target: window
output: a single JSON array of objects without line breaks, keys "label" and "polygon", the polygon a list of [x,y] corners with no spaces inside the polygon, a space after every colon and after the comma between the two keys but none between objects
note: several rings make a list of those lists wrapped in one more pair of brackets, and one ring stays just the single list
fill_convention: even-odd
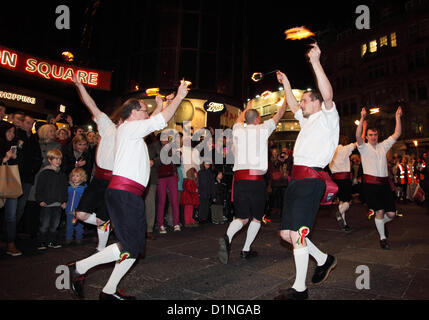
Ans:
[{"label": "window", "polygon": [[397,47],[397,38],[396,33],[391,33],[390,38],[391,43],[391,47]]},{"label": "window", "polygon": [[417,90],[418,100],[422,101],[423,100],[427,100],[427,91],[426,86],[424,82],[419,82],[417,86]]},{"label": "window", "polygon": [[388,45],[388,40],[387,36],[384,36],[380,38],[380,48]]},{"label": "window", "polygon": [[372,54],[373,53],[377,51],[377,42],[378,41],[374,40],[370,42],[369,50]]},{"label": "window", "polygon": [[362,57],[366,54],[367,50],[367,44],[363,44],[361,47],[361,57]]},{"label": "window", "polygon": [[264,116],[269,115],[271,114],[270,110],[271,108],[270,106],[266,106],[264,107],[263,108],[262,115]]}]

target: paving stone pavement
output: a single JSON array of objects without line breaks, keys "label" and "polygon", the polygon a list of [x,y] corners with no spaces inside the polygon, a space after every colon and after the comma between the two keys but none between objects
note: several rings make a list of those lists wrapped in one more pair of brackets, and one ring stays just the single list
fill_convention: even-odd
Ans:
[{"label": "paving stone pavement", "polygon": [[[272,300],[278,294],[278,290],[290,287],[294,283],[295,269],[291,248],[278,237],[280,217],[274,216],[271,224],[263,225],[252,247],[260,255],[250,260],[241,260],[240,254],[246,235],[246,227],[233,239],[230,261],[226,266],[217,261],[218,240],[226,231],[227,225],[204,224],[197,228],[184,229],[180,232],[169,231],[166,235],[156,235],[156,240],[148,240],[145,257],[140,258],[119,285],[127,293],[143,300],[231,300],[264,301]],[[366,217],[366,207],[360,204],[353,204],[346,218],[353,231],[348,234],[338,228],[334,214],[334,207],[322,208],[310,237],[321,250],[337,257],[338,263],[325,283],[317,286],[312,285],[310,280],[317,263],[310,257],[307,279],[310,300],[429,300],[429,242],[428,238],[429,214],[425,209],[415,204],[397,205],[405,217],[395,219],[389,226],[391,250],[386,252],[380,248],[378,236],[373,219],[369,221]],[[43,252],[37,251],[35,241],[19,240],[16,245],[25,253],[19,257],[10,257],[0,248],[0,300],[74,300],[69,290],[60,290],[55,287],[61,272],[56,273],[58,266],[87,257],[95,251],[96,239],[90,236],[82,245],[47,250]],[[108,279],[113,267],[113,263],[89,270],[85,283],[86,299],[95,301]],[[359,266],[366,266],[369,273],[369,289],[358,289],[356,283],[361,274],[356,272]],[[116,242],[113,236],[108,244]]]}]

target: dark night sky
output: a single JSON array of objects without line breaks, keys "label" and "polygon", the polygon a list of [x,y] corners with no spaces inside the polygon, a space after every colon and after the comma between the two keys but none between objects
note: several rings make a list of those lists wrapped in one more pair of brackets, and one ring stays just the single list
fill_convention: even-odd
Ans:
[{"label": "dark night sky", "polygon": [[[314,86],[312,73],[304,55],[308,48],[305,41],[285,41],[284,31],[289,28],[303,25],[315,32],[323,31],[328,27],[348,26],[353,28],[357,15],[355,11],[357,5],[364,4],[369,1],[344,1],[340,4],[336,1],[285,1],[273,0],[255,1],[248,1],[249,19],[249,54],[250,72],[264,72],[279,69],[287,73],[293,86],[297,88],[305,88]],[[18,0],[3,7],[0,13],[0,44],[38,56],[58,60],[62,51],[79,44],[83,21],[83,7],[90,1],[80,0],[55,0],[26,2]],[[61,4],[69,5],[71,12],[71,30],[58,31],[55,27],[55,7]],[[260,92],[266,90],[274,90],[279,87],[273,75],[258,84],[252,84],[249,93]],[[41,47],[39,39],[48,44]],[[74,88],[65,88],[68,92]]]}]

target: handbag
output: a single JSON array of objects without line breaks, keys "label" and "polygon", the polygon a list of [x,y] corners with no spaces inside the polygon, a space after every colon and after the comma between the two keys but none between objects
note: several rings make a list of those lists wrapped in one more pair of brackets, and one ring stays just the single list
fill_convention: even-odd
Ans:
[{"label": "handbag", "polygon": [[18,165],[6,165],[8,164],[0,166],[0,198],[16,198],[20,197],[23,193],[19,172]]}]

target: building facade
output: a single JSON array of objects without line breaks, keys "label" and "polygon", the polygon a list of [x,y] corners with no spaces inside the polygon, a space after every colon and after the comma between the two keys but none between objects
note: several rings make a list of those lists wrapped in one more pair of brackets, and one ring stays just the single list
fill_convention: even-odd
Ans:
[{"label": "building facade", "polygon": [[429,129],[429,1],[413,1],[390,1],[374,2],[371,8],[371,25],[369,30],[350,29],[338,34],[336,40],[326,45],[326,70],[334,88],[335,99],[341,118],[341,133],[355,141],[356,120],[360,119],[360,112],[363,107],[367,108],[369,126],[374,126],[378,128],[381,139],[386,138],[393,133],[395,125],[395,111],[399,105],[404,109],[403,122],[403,133],[401,138],[406,145],[411,145],[414,140],[418,140],[421,145],[428,145]]}]

